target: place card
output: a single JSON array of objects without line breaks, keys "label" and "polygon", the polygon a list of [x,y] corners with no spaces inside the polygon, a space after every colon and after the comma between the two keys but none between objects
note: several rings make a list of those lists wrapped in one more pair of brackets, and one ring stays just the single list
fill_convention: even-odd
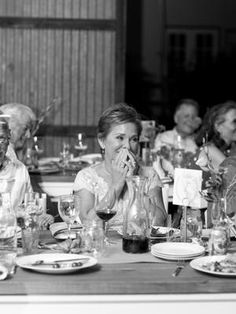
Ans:
[{"label": "place card", "polygon": [[181,168],[175,168],[174,176],[173,197],[173,204],[183,206],[187,206],[195,208],[203,208],[207,207],[207,203],[202,197],[200,193],[202,186],[202,170],[197,170]]}]

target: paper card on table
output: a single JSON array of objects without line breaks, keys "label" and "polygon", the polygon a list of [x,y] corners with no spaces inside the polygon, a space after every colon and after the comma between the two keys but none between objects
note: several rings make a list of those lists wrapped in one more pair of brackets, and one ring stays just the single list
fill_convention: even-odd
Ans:
[{"label": "paper card on table", "polygon": [[173,199],[173,204],[177,205],[194,207],[195,208],[203,208],[207,207],[207,202],[202,198],[200,193],[202,184],[202,170],[196,170],[181,168],[176,168],[175,171],[174,176]]}]

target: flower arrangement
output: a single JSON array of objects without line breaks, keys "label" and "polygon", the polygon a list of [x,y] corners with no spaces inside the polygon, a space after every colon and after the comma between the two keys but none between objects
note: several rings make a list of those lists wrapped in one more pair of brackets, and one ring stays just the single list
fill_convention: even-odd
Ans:
[{"label": "flower arrangement", "polygon": [[235,214],[236,190],[236,157],[228,157],[223,161],[218,170],[215,170],[213,167],[207,151],[207,146],[203,146],[202,149],[204,149],[205,155],[201,155],[203,156],[195,163],[203,170],[205,175],[207,174],[207,179],[205,183],[205,189],[200,192],[203,198],[205,198],[208,202],[213,203],[224,199],[227,213],[227,215],[232,216]]},{"label": "flower arrangement", "polygon": [[201,149],[203,153],[202,153],[200,158],[196,161],[196,165],[198,165],[203,171],[205,175],[204,189],[200,192],[203,198],[209,202],[212,202],[216,201],[225,196],[225,191],[226,189],[225,182],[224,178],[227,173],[227,167],[222,166],[217,170],[214,169],[213,165],[208,153],[208,149],[206,144],[204,144]]}]

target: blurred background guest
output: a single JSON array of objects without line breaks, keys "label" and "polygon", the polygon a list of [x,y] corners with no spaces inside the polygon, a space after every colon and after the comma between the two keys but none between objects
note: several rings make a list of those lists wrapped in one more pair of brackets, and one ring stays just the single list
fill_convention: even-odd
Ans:
[{"label": "blurred background guest", "polygon": [[172,130],[168,130],[164,132],[157,134],[155,141],[154,147],[154,151],[157,152],[156,161],[154,165],[156,170],[162,179],[166,175],[174,176],[174,167],[182,167],[187,168],[191,167],[192,161],[196,152],[198,147],[196,145],[194,136],[196,131],[199,127],[201,123],[201,118],[198,116],[199,112],[199,103],[192,99],[181,99],[177,105],[175,109],[174,118],[175,126]]},{"label": "blurred background guest", "polygon": [[[130,175],[141,174],[143,169],[138,165],[137,157],[139,146],[139,137],[142,129],[140,118],[135,109],[123,103],[111,106],[103,112],[98,123],[98,141],[102,151],[104,152],[104,159],[101,163],[93,165],[82,170],[77,175],[74,184],[73,189],[75,193],[81,196],[82,202],[80,210],[81,214],[81,220],[92,219],[97,216],[94,210],[95,198],[98,196],[100,208],[104,202],[104,206],[115,209],[117,213],[111,220],[111,225],[121,226],[123,222],[123,209],[128,200],[128,192],[126,182],[126,177]],[[166,220],[166,210],[165,212],[162,196],[162,185],[156,172],[154,170],[148,174],[149,176],[149,195],[153,200],[150,210],[155,213],[156,224],[160,225],[164,225]]]},{"label": "blurred background guest", "polygon": [[[11,136],[11,132],[7,120],[2,116],[4,116],[0,110],[0,193],[10,193],[11,199],[11,203],[15,212],[24,200],[25,193],[29,193],[33,192],[28,171],[25,165],[19,160],[15,157],[12,159],[6,154]],[[51,215],[43,213],[39,218],[39,222],[41,226],[46,226],[54,221],[54,219]]]},{"label": "blurred background guest", "polygon": [[234,154],[233,149],[236,139],[236,102],[232,101],[226,101],[226,102],[214,106],[210,108],[203,119],[203,123],[200,129],[196,138],[196,143],[200,146],[204,145],[199,155],[200,164],[202,159],[206,159],[212,168],[217,171],[220,164],[224,161],[227,156]]},{"label": "blurred background guest", "polygon": [[24,158],[26,146],[26,141],[31,137],[31,133],[34,127],[36,121],[36,117],[34,113],[31,108],[25,105],[17,103],[9,103],[1,106],[0,105],[0,109],[5,115],[9,115],[9,125],[11,132],[10,144],[7,153],[11,158],[16,157],[24,163]]},{"label": "blurred background guest", "polygon": [[0,191],[1,193],[5,192],[9,192],[11,195],[11,201],[14,209],[23,202],[25,193],[28,192],[32,192],[32,186],[31,188],[30,178],[27,169],[22,162],[16,159],[10,159],[6,154],[8,147],[10,139],[10,130],[7,121],[1,117],[1,112],[0,115],[0,173]]},{"label": "blurred background guest", "polygon": [[191,99],[181,99],[175,108],[174,117],[175,127],[171,130],[166,131],[158,134],[155,140],[155,149],[158,150],[163,146],[171,148],[176,147],[179,143],[184,150],[185,151],[189,151],[193,153],[196,151],[197,147],[193,136],[195,131],[197,130],[201,123],[200,117],[198,116],[199,112],[199,104],[195,100]]}]

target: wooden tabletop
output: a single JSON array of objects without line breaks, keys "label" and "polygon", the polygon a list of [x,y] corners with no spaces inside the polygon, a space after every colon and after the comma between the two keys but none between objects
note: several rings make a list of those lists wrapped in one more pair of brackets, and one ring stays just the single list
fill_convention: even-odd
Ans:
[{"label": "wooden tabletop", "polygon": [[[13,278],[0,282],[0,295],[85,295],[142,294],[187,294],[236,293],[236,277],[220,277],[199,272],[195,270],[187,263],[186,267],[182,270],[178,277],[173,277],[172,274],[176,266],[176,262],[167,262],[163,260],[158,260],[149,253],[141,254],[130,254],[122,252],[120,249],[111,262],[103,258],[93,267],[69,274],[58,275],[43,274],[22,269],[19,266],[16,273]],[[122,261],[125,255],[126,262],[119,262],[119,254]],[[110,254],[112,260],[112,249]]]}]

